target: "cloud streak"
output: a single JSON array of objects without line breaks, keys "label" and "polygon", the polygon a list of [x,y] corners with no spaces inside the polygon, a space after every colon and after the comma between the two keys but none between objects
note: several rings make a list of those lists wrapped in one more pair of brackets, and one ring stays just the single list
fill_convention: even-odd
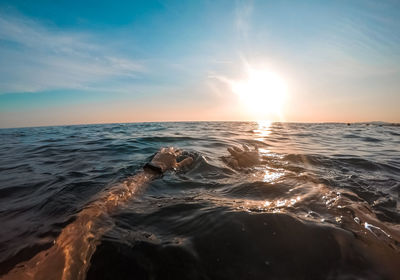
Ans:
[{"label": "cloud streak", "polygon": [[145,66],[140,62],[118,55],[111,45],[97,38],[94,34],[72,31],[62,31],[55,27],[49,26],[22,16],[8,16],[0,12],[0,62],[0,93],[29,92],[62,89],[93,89],[97,83],[112,85],[122,80],[132,80],[137,79],[139,75],[146,72]]},{"label": "cloud streak", "polygon": [[253,10],[253,5],[252,1],[240,1],[236,2],[236,28],[238,32],[241,37],[246,38],[251,26],[250,25],[249,20],[252,14]]}]

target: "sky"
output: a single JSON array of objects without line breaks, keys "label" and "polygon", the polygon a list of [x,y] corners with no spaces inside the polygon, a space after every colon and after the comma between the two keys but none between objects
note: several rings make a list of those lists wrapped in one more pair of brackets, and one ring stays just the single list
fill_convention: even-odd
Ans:
[{"label": "sky", "polygon": [[[400,122],[400,1],[256,1],[207,1],[42,1],[0,0],[0,127],[15,127],[99,123],[159,121],[233,121],[267,119],[274,121],[305,122],[352,122],[375,121]],[[268,111],[282,92],[270,92],[264,98],[247,92],[237,93],[232,85],[249,80],[249,68],[262,73],[274,73],[285,86],[284,96],[277,111]],[[264,113],[257,112],[242,99],[252,99],[258,108],[266,108]],[[270,82],[262,82],[262,89],[271,90]]]}]

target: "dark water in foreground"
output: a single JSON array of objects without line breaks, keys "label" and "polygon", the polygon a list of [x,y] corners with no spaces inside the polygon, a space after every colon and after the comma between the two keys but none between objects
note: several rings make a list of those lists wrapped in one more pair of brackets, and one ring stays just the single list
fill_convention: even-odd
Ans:
[{"label": "dark water in foreground", "polygon": [[[0,130],[0,279],[29,279],[29,271],[39,267],[45,262],[36,262],[37,254],[60,256],[63,261],[46,266],[41,273],[43,279],[61,278],[68,279],[195,279],[400,279],[400,127],[392,125],[360,124],[274,124],[205,122],[201,123],[155,123],[49,127]],[[179,147],[193,155],[196,159],[189,170],[169,173],[132,191],[130,197],[109,211],[103,206],[91,213],[88,205],[97,203],[98,198],[114,189],[123,188],[130,177],[140,172],[142,166],[161,146]],[[241,171],[231,169],[221,160],[229,146],[242,144],[258,145],[263,164]],[[61,235],[66,240],[59,251],[51,252]],[[68,270],[82,272],[68,276]]]}]

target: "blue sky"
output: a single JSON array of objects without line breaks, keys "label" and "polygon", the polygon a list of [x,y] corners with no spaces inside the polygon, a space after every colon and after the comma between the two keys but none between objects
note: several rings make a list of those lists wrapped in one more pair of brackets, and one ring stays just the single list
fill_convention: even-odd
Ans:
[{"label": "blue sky", "polygon": [[0,127],[116,122],[188,120],[247,120],[256,118],[242,104],[223,80],[242,79],[246,65],[272,70],[284,78],[288,86],[288,95],[279,119],[287,121],[365,121],[378,120],[400,122],[400,2],[395,1],[133,1],[24,1],[0,1]]}]

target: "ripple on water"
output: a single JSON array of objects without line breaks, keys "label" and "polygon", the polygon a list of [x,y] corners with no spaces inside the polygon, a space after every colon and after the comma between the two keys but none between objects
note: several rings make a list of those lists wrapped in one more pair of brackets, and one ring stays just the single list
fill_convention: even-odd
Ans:
[{"label": "ripple on water", "polygon": [[[169,173],[154,181],[129,202],[103,221],[113,225],[98,241],[86,279],[164,278],[181,279],[254,279],[278,278],[291,279],[354,279],[395,279],[399,274],[399,191],[400,173],[399,126],[366,124],[304,124],[239,122],[192,122],[188,123],[151,123],[91,125],[0,130],[0,267],[1,276],[21,262],[52,246],[52,242],[77,216],[93,200],[141,170],[141,166],[162,146],[179,147],[195,158],[193,166],[184,172]],[[254,168],[236,170],[226,165],[223,160],[230,145],[258,147],[262,163]]]}]

